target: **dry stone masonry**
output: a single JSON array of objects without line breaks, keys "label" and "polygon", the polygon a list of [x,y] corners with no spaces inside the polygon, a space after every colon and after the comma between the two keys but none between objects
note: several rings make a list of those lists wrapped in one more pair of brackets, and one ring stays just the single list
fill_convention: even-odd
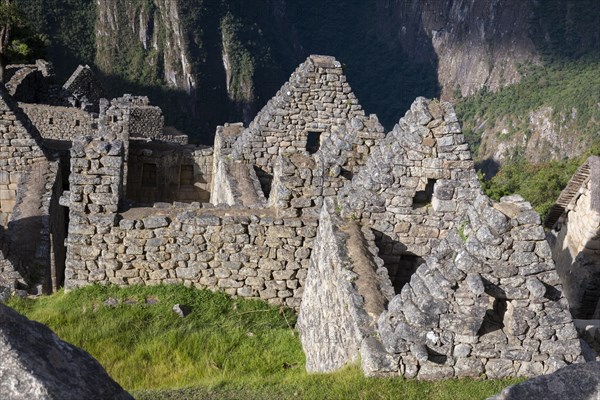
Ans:
[{"label": "dry stone masonry", "polygon": [[[408,378],[435,379],[464,376],[497,378],[546,374],[566,365],[595,357],[580,340],[572,319],[574,289],[554,263],[538,214],[517,195],[494,204],[482,194],[468,147],[451,104],[419,97],[387,135],[375,115],[366,116],[347,82],[339,62],[331,57],[310,55],[249,125],[226,124],[217,129],[214,148],[187,145],[187,138],[165,127],[161,110],[144,97],[127,95],[111,100],[98,98],[90,68],[79,68],[61,92],[46,81],[57,103],[20,103],[26,114],[7,102],[0,122],[4,140],[0,153],[0,206],[5,223],[23,220],[23,210],[42,218],[39,230],[41,263],[49,263],[46,287],[71,289],[89,284],[142,285],[177,284],[223,291],[233,296],[261,299],[300,311],[298,327],[310,371],[332,371],[360,359],[365,375],[401,375]],[[570,235],[581,232],[588,208],[595,210],[595,178],[591,178],[568,213]],[[33,285],[17,274],[25,270],[4,254],[0,262],[0,286]],[[42,184],[30,186],[25,181],[34,165],[49,165]],[[572,240],[558,236],[563,243],[582,242],[581,235]],[[592,235],[587,250],[595,249]],[[68,221],[60,215],[68,209]]]}]

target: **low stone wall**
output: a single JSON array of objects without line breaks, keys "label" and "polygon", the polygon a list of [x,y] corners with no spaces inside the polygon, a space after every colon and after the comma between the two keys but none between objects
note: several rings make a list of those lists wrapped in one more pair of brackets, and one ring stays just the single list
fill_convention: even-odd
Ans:
[{"label": "low stone wall", "polygon": [[[68,257],[65,287],[69,289],[93,283],[111,283],[119,285],[143,284],[147,285],[166,284],[182,284],[221,290],[231,295],[263,299],[275,304],[284,304],[295,309],[299,306],[303,285],[317,227],[317,221],[302,221],[298,219],[279,219],[267,216],[252,215],[250,209],[241,216],[227,216],[227,211],[201,210],[168,213],[161,209],[148,209],[145,216],[130,216],[126,214],[119,216],[120,220],[117,225],[95,226],[83,220],[70,221],[68,243]],[[135,213],[143,213],[141,209],[133,209]]]},{"label": "low stone wall", "polygon": [[70,141],[74,138],[89,135],[97,129],[97,120],[89,113],[77,108],[45,105],[24,103],[19,103],[20,107],[36,127],[43,138],[47,139],[65,141]]}]

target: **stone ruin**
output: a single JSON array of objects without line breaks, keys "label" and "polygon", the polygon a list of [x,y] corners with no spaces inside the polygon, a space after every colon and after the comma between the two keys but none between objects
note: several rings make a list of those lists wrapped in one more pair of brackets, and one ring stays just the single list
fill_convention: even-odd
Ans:
[{"label": "stone ruin", "polygon": [[[580,339],[573,323],[571,299],[572,287],[556,267],[539,216],[524,199],[513,195],[496,204],[483,195],[455,112],[449,103],[419,98],[388,134],[374,115],[365,115],[335,58],[313,55],[302,63],[247,128],[238,123],[217,127],[214,148],[186,144],[188,138],[165,128],[161,110],[142,97],[126,95],[112,100],[101,99],[89,106],[71,102],[68,92],[49,83],[45,103],[17,102],[3,90],[3,149],[0,153],[0,212],[4,225],[0,285],[32,290],[41,282],[46,293],[62,286],[68,289],[91,284],[141,285],[178,284],[223,291],[234,296],[260,299],[299,311],[298,327],[310,371],[332,371],[359,359],[366,375],[398,375],[428,379],[468,376],[496,378],[545,374],[594,356]],[[27,251],[17,252],[24,231],[39,235]]]}]

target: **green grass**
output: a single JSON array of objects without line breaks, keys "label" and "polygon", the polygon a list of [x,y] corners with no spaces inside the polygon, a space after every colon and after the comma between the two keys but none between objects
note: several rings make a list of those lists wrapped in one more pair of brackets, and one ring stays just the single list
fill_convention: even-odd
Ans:
[{"label": "green grass", "polygon": [[[378,399],[484,399],[516,380],[492,381],[455,379],[438,382],[382,378],[364,378],[356,365],[332,374],[306,374],[304,367],[304,358],[297,332],[293,329],[296,319],[293,313],[258,301],[233,299],[223,294],[177,286],[135,287],[124,288],[94,286],[67,292],[35,299],[11,298],[7,304],[32,319],[45,323],[63,339],[86,350],[100,362],[114,379],[140,399],[281,399],[285,398]],[[185,318],[181,318],[170,310],[175,303],[189,305],[193,311]],[[112,309],[103,303],[109,296],[119,300],[119,305]],[[146,304],[148,298],[159,300],[156,304]],[[127,299],[135,304],[124,304]]]}]

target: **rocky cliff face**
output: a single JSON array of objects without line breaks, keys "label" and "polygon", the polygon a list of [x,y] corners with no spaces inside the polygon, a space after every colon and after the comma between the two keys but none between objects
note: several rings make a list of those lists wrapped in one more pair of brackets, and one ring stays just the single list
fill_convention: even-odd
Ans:
[{"label": "rocky cliff face", "polygon": [[470,95],[484,86],[495,89],[503,85],[517,82],[520,77],[516,67],[518,63],[538,62],[539,58],[534,45],[528,34],[529,26],[528,22],[532,15],[530,2],[517,0],[474,1],[470,0],[441,0],[431,1],[410,0],[406,1],[378,1],[378,13],[383,23],[383,33],[401,42],[404,48],[411,57],[428,61],[437,65],[437,75],[444,98],[450,98],[457,89],[464,96]]},{"label": "rocky cliff face", "polygon": [[583,140],[573,140],[577,132],[577,109],[568,114],[561,114],[558,118],[554,118],[554,109],[548,105],[530,112],[522,119],[520,128],[516,128],[510,121],[504,120],[497,123],[495,127],[487,129],[482,121],[482,139],[477,158],[484,160],[491,160],[493,164],[501,164],[516,157],[522,157],[534,163],[540,163],[552,160],[561,160],[565,158],[574,158],[584,153],[590,143]]},{"label": "rocky cliff face", "polygon": [[162,0],[121,2],[116,0],[99,0],[97,7],[96,34],[96,64],[104,73],[109,74],[126,72],[129,77],[135,79],[140,72],[143,77],[166,83],[168,87],[184,90],[189,95],[196,87],[196,76],[192,68],[176,1]]},{"label": "rocky cliff face", "polygon": [[[376,112],[383,124],[390,129],[417,96],[452,98],[471,95],[484,86],[492,90],[517,82],[521,79],[520,65],[541,64],[547,54],[560,57],[580,55],[600,45],[600,27],[595,0],[380,0],[369,2],[354,0],[306,1],[272,0],[258,3],[239,0],[137,0],[133,1],[97,0],[94,21],[77,24],[95,25],[95,62],[117,94],[125,90],[147,94],[166,111],[167,122],[207,142],[211,141],[215,126],[226,121],[249,121],[282,84],[297,65],[310,54],[332,54],[345,64],[348,77],[367,112]],[[51,8],[53,0],[18,0],[36,12],[35,17],[49,34],[56,35],[54,30],[46,28],[54,23],[42,10]],[[63,23],[60,30],[62,36],[73,36],[64,30],[70,28]],[[72,13],[69,18],[77,20],[78,13],[64,9],[61,13]],[[84,0],[73,0],[76,9],[84,6]],[[72,40],[70,46],[78,46],[78,40]]]}]

